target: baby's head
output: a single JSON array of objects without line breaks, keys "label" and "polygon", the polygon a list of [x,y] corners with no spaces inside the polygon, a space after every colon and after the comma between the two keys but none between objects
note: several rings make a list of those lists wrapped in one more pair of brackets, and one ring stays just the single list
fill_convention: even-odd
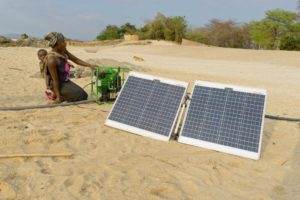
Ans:
[{"label": "baby's head", "polygon": [[43,61],[46,55],[47,55],[47,51],[44,49],[40,49],[39,51],[38,49],[37,56],[38,54],[38,59],[41,61]]}]

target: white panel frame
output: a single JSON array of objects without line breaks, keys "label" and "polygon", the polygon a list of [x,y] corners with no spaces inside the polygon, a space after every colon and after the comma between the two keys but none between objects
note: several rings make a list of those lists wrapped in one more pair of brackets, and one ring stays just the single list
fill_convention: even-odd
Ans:
[{"label": "white panel frame", "polygon": [[230,88],[236,91],[244,92],[249,93],[260,94],[265,96],[264,108],[263,112],[262,123],[261,127],[259,145],[258,152],[253,152],[237,148],[227,146],[209,142],[188,137],[182,136],[182,132],[186,121],[187,115],[189,110],[190,102],[188,104],[187,110],[185,114],[183,123],[178,140],[178,142],[187,144],[199,147],[208,148],[206,149],[214,150],[235,155],[252,159],[257,160],[259,160],[261,152],[262,141],[263,137],[264,121],[266,109],[267,94],[266,90],[262,89],[243,87],[233,85],[217,83],[215,82],[200,81],[196,81],[193,87],[191,98],[193,94],[196,86],[201,86],[221,89]]},{"label": "white panel frame", "polygon": [[196,80],[195,85],[200,86],[215,88],[223,89],[228,88],[230,88],[234,90],[234,91],[238,91],[242,92],[258,94],[265,95],[266,97],[267,93],[265,89],[261,89],[248,87],[239,86],[228,84],[218,83],[214,82],[202,81],[197,81]]},{"label": "white panel frame", "polygon": [[168,136],[164,136],[156,133],[132,126],[125,124],[112,120],[109,119],[110,116],[117,102],[119,97],[122,93],[124,87],[123,86],[113,106],[105,122],[105,125],[108,126],[118,129],[133,133],[139,135],[163,141],[169,141],[177,119],[179,113],[187,91],[188,85],[188,83],[160,77],[148,75],[140,73],[134,72],[130,72],[125,82],[124,81],[124,85],[127,83],[128,77],[132,76],[149,80],[158,80],[163,83],[174,85],[178,86],[185,87],[184,95],[183,95],[174,120],[169,134]]},{"label": "white panel frame", "polygon": [[169,84],[178,86],[187,87],[188,87],[188,83],[181,81],[170,79],[162,77],[156,76],[145,74],[140,73],[132,71],[131,71],[127,77],[132,76],[145,79],[150,80],[159,80],[160,82]]}]

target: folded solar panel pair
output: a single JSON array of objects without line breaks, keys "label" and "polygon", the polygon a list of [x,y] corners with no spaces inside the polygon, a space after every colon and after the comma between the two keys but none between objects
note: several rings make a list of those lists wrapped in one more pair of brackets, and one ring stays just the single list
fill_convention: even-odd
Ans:
[{"label": "folded solar panel pair", "polygon": [[[224,152],[255,159],[259,159],[261,147],[264,112],[266,97],[266,92],[263,90],[245,88],[214,83],[197,81],[194,86],[193,92],[185,114],[178,140],[179,142]],[[165,141],[169,140],[175,128],[176,122],[180,124],[179,114],[187,92],[188,83],[131,72],[128,77],[106,121],[106,125],[123,130],[148,137]]]}]

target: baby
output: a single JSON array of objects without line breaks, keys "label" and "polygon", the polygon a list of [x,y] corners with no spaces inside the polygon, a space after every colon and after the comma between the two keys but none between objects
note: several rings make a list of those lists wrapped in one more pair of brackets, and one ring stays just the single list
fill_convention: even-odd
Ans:
[{"label": "baby", "polygon": [[40,73],[41,77],[45,78],[46,86],[45,96],[47,100],[55,100],[56,96],[52,90],[50,82],[50,77],[46,71],[45,63],[46,59],[46,57],[48,53],[45,49],[39,49],[37,53],[38,58],[40,62],[39,63]]},{"label": "baby", "polygon": [[45,71],[44,73],[45,67],[45,58],[47,55],[47,51],[44,49],[39,49],[37,53],[38,57],[39,61],[40,60],[39,64],[41,76],[44,78],[45,76]]}]

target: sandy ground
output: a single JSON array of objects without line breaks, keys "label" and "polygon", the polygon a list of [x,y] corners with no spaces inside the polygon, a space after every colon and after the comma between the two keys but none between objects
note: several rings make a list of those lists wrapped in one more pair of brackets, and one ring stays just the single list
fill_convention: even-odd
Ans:
[{"label": "sandy ground", "polygon": [[[265,121],[262,153],[260,161],[255,161],[204,149],[181,144],[174,141],[167,143],[138,136],[104,126],[104,122],[112,105],[101,105],[91,104],[60,108],[14,112],[0,112],[0,155],[6,155],[24,153],[71,153],[75,155],[70,158],[20,158],[0,159],[0,199],[203,199],[300,199],[300,124],[267,120]],[[190,82],[190,87],[195,80],[212,81],[268,89],[267,113],[300,118],[300,52],[240,50],[198,46],[179,46],[163,42],[158,42],[151,45],[92,47],[87,51],[87,47],[69,47],[71,52],[83,59],[112,59],[122,62],[127,62],[139,67],[134,69],[146,73]],[[30,77],[38,71],[36,48],[0,48],[0,106],[10,106],[33,105],[45,103],[43,96],[43,80]],[[90,77],[74,80],[82,86],[90,82]],[[133,56],[141,57],[145,61],[137,61]]]}]

